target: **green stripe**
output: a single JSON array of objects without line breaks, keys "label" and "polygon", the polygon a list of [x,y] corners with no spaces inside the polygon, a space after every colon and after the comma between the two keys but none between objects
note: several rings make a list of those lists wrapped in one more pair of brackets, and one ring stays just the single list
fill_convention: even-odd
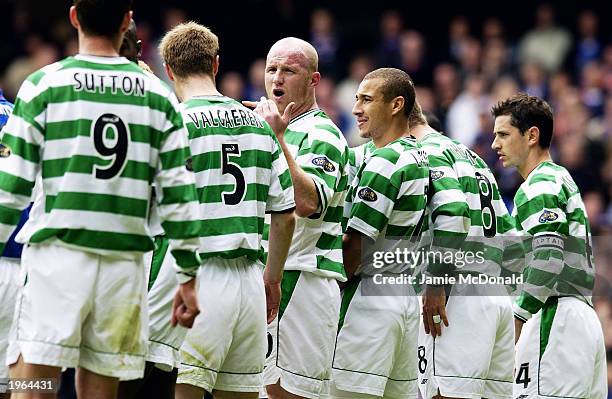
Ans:
[{"label": "green stripe", "polygon": [[176,259],[176,263],[179,267],[189,269],[199,266],[201,263],[201,259],[197,253],[184,250],[171,250],[172,256]]},{"label": "green stripe", "polygon": [[339,321],[338,330],[338,334],[343,326],[348,309],[356,291],[359,286],[361,279],[358,275],[349,280],[342,292],[342,296]]},{"label": "green stripe", "polygon": [[145,218],[148,210],[148,201],[140,199],[126,197],[106,194],[101,194],[70,192],[64,191],[55,196],[47,195],[45,199],[45,212],[49,213],[54,209],[61,209],[110,213],[114,214]]},{"label": "green stripe", "polygon": [[[253,261],[261,260],[262,255],[259,250],[257,250],[246,248],[237,248],[232,250],[220,251],[216,251],[204,252],[200,253],[201,259],[206,259],[214,257],[217,257],[225,259],[237,259],[243,257]],[[265,264],[265,260],[261,262]]]},{"label": "green stripe", "polygon": [[17,225],[19,222],[22,211],[17,209],[10,208],[2,205],[0,205],[0,223],[8,225],[18,226]]},{"label": "green stripe", "polygon": [[[96,157],[80,155],[75,155],[69,158],[64,158],[49,160],[43,160],[42,165],[42,175],[43,179],[63,176],[67,172],[73,173],[93,174],[93,166],[97,165],[103,168],[109,167],[113,160],[106,160]],[[120,176],[123,177],[146,181],[150,181],[155,173],[155,168],[150,167],[148,163],[132,161],[128,160]]]},{"label": "green stripe", "polygon": [[171,239],[186,239],[190,238],[197,237],[199,232],[201,228],[201,221],[167,221],[162,222],[162,226],[167,235]]},{"label": "green stripe", "polygon": [[154,284],[160,271],[169,247],[169,240],[163,236],[155,236],[155,248],[150,266],[150,270],[148,286],[148,291],[150,291]]},{"label": "green stripe", "polygon": [[281,301],[279,307],[278,319],[279,323],[287,307],[295,289],[298,281],[302,271],[296,270],[287,270],[283,272],[283,277],[281,283]]},{"label": "green stripe", "polygon": [[128,251],[147,252],[154,249],[153,243],[150,237],[142,235],[112,232],[78,229],[57,229],[45,228],[34,233],[30,241],[34,243],[39,243],[54,237],[66,243],[87,248],[117,251]]},{"label": "green stripe", "polygon": [[264,219],[263,217],[244,217],[232,216],[234,217],[207,219],[202,224],[202,230],[200,236],[203,237],[216,236],[236,233],[247,234],[259,234],[263,231]]},{"label": "green stripe", "polygon": [[345,269],[342,263],[333,261],[326,257],[321,255],[317,255],[316,258],[317,265],[317,269],[324,270],[339,274],[344,277],[346,277]]},{"label": "green stripe", "polygon": [[320,236],[315,245],[316,248],[324,250],[342,249],[342,236],[338,235],[331,235],[323,232]]},{"label": "green stripe", "polygon": [[[78,119],[74,120],[47,123],[45,131],[45,140],[48,141],[66,139],[82,136],[87,137],[91,136],[91,130],[92,120],[84,119]],[[154,148],[159,149],[161,141],[164,136],[163,132],[147,125],[142,125],[130,123],[128,127],[131,142],[148,143]]]},{"label": "green stripe", "polygon": [[162,188],[163,196],[161,204],[162,205],[185,203],[198,200],[197,193],[193,184],[189,184],[187,185],[183,185],[171,187],[166,187]]},{"label": "green stripe", "polygon": [[542,309],[541,319],[540,324],[540,348],[539,359],[541,360],[544,353],[548,344],[553,323],[557,308],[558,302],[558,297],[552,297],[547,300],[545,305]]},{"label": "green stripe", "polygon": [[[240,156],[235,156],[231,155],[228,157],[230,162],[242,168],[255,167],[269,169],[272,161],[270,152],[258,150],[245,150],[241,152]],[[196,172],[213,169],[221,169],[221,162],[222,156],[221,151],[212,151],[193,155],[193,167]]]},{"label": "green stripe", "polygon": [[13,175],[2,171],[0,171],[0,189],[10,193],[20,195],[27,196],[31,196],[34,183],[28,180]]},{"label": "green stripe", "polygon": [[184,148],[178,148],[174,150],[166,152],[160,153],[160,158],[161,164],[163,169],[166,170],[174,168],[185,165],[186,162],[190,155],[189,151],[186,147]]},{"label": "green stripe", "polygon": [[[228,184],[224,185],[213,185],[197,188],[199,201],[203,204],[208,203],[222,203],[223,199],[223,193],[230,193],[234,192],[236,188],[236,184]],[[269,186],[261,184],[252,183],[246,185],[246,190],[243,201],[256,201],[265,202],[267,201]]]}]

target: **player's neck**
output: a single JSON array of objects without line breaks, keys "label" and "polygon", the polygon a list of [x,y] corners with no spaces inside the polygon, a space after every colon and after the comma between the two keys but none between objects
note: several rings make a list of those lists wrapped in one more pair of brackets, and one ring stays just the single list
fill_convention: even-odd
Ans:
[{"label": "player's neck", "polygon": [[175,80],[175,87],[176,93],[180,101],[183,102],[197,96],[203,96],[222,95],[217,89],[214,80],[207,76],[193,76]]},{"label": "player's neck", "polygon": [[381,148],[398,139],[405,136],[408,136],[410,131],[409,132],[407,121],[400,119],[396,119],[398,120],[393,120],[389,126],[381,136],[375,137],[374,136],[372,140],[377,148]]},{"label": "player's neck", "polygon": [[527,158],[525,162],[517,168],[518,171],[524,180],[526,180],[533,170],[538,167],[542,163],[548,161],[552,161],[549,150],[547,149],[541,149],[537,148],[537,149],[531,151]]},{"label": "player's neck", "polygon": [[119,55],[118,51],[122,37],[118,38],[114,40],[106,37],[98,36],[87,36],[80,32],[79,33],[79,54],[88,55],[110,57],[118,57]]},{"label": "player's neck", "polygon": [[297,104],[294,106],[290,116],[291,120],[292,119],[305,113],[311,110],[319,108],[315,98],[314,97],[314,92],[312,98],[308,97],[302,104]]},{"label": "player's neck", "polygon": [[408,131],[407,136],[411,135],[415,137],[417,140],[421,140],[422,138],[433,130],[428,124],[420,124],[413,127]]}]

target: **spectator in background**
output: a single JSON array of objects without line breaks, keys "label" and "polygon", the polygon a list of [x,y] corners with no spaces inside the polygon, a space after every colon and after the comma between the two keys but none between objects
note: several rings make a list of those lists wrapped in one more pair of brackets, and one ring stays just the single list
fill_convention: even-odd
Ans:
[{"label": "spectator in background", "polygon": [[481,45],[479,41],[471,37],[464,40],[459,53],[459,72],[463,82],[467,76],[479,73],[481,69]]},{"label": "spectator in background", "polygon": [[319,70],[323,76],[338,78],[337,54],[340,43],[338,35],[335,29],[335,25],[334,18],[330,11],[323,9],[317,9],[311,14],[310,37],[310,42],[315,48],[319,56]]},{"label": "spectator in background", "polygon": [[239,73],[232,71],[223,74],[220,80],[220,84],[219,85],[221,94],[222,94],[233,99],[240,99],[244,98],[244,81],[242,77]]},{"label": "spectator in background", "polygon": [[[572,41],[570,34],[566,29],[555,25],[555,13],[553,7],[549,4],[541,4],[536,11],[536,26],[524,35],[519,44],[518,53],[518,59],[520,64],[531,63],[537,63],[543,67],[547,72],[555,72],[561,67],[569,50],[570,50]],[[528,93],[532,95],[536,94]]]},{"label": "spectator in background", "polygon": [[39,69],[58,60],[60,55],[57,49],[52,45],[44,41],[44,39],[37,35],[31,33],[26,40],[26,56],[15,59],[8,67],[3,78],[3,82],[5,95],[9,98],[15,98],[18,90],[22,83],[30,74]]},{"label": "spectator in background", "polygon": [[[335,98],[340,109],[346,115],[351,115],[355,100],[356,93],[359,85],[367,73],[374,69],[374,64],[372,59],[367,55],[358,55],[349,63],[348,77],[339,83],[335,92]],[[345,124],[345,128],[340,128],[345,136],[350,147],[356,146],[361,144],[368,140],[360,137],[357,125],[356,118],[349,117]]]},{"label": "spectator in background", "polygon": [[481,68],[483,76],[488,84],[493,84],[502,76],[510,73],[510,52],[502,38],[495,37],[487,40],[485,43],[481,63]]},{"label": "spectator in background", "polygon": [[447,132],[450,137],[462,143],[468,147],[472,147],[478,134],[481,130],[481,114],[488,111],[489,102],[486,96],[484,79],[479,75],[469,75],[465,82],[464,89],[452,104],[449,109],[446,124]]},{"label": "spectator in background", "polygon": [[263,96],[266,96],[266,94],[263,77],[265,73],[265,59],[260,58],[257,59],[250,65],[248,75],[248,81],[246,85],[245,92],[244,94],[246,99],[251,100],[255,100],[259,99]]},{"label": "spectator in background", "polygon": [[426,57],[426,44],[423,36],[419,31],[410,30],[401,34],[400,39],[400,47],[401,69],[409,74],[415,84],[424,85],[431,85],[431,68]]},{"label": "spectator in background", "polygon": [[556,109],[562,97],[571,87],[571,79],[568,73],[562,71],[558,71],[553,74],[549,79],[549,102],[553,107],[553,109]]},{"label": "spectator in background", "polygon": [[[429,121],[429,114],[434,114],[436,110],[436,103],[433,91],[427,86],[415,86],[416,97],[418,98],[419,104],[424,114],[427,114],[425,117],[429,125],[433,127]],[[442,123],[438,119],[438,124]],[[435,128],[437,131],[441,131]]]},{"label": "spectator in background", "polygon": [[470,37],[470,26],[466,16],[457,16],[452,19],[449,25],[449,53],[452,61],[460,62],[464,44]]},{"label": "spectator in background", "polygon": [[492,40],[504,40],[505,32],[504,26],[500,20],[496,17],[487,17],[483,23],[482,32],[482,39],[485,44]]},{"label": "spectator in background", "polygon": [[578,75],[586,65],[591,62],[599,59],[602,49],[602,45],[598,37],[598,30],[599,20],[597,15],[591,10],[586,10],[581,12],[578,18],[578,30],[579,36],[575,50],[575,65]]},{"label": "spectator in background", "polygon": [[404,25],[402,16],[397,10],[389,10],[384,12],[380,20],[381,38],[376,51],[376,57],[377,65],[383,67],[395,67],[399,68],[401,64],[400,45],[400,36]]},{"label": "spectator in background", "polygon": [[608,94],[612,94],[612,44],[609,44],[604,48],[602,56],[602,63],[603,83],[604,87],[608,93]]},{"label": "spectator in background", "polygon": [[[155,44],[149,53],[147,47],[143,47],[143,55],[142,59],[150,66],[154,74],[163,80],[172,87],[172,83],[165,72],[164,63],[157,49],[164,34],[172,29],[179,24],[187,21],[187,15],[183,9],[175,7],[171,7],[162,11],[161,14],[163,27],[160,35],[151,42]],[[139,36],[142,37],[143,29],[139,23]]]},{"label": "spectator in background", "polygon": [[451,63],[443,63],[437,65],[434,69],[433,84],[434,93],[437,105],[435,113],[438,117],[445,128],[447,127],[446,119],[448,110],[460,91],[460,83],[456,68]]},{"label": "spectator in background", "polygon": [[521,91],[525,92],[532,96],[536,96],[541,98],[548,99],[548,90],[545,71],[535,62],[525,62],[520,69],[520,74],[522,85]]},{"label": "spectator in background", "polygon": [[580,81],[581,85],[580,89],[582,102],[584,103],[589,110],[592,116],[601,116],[603,112],[605,97],[605,93],[603,89],[603,75],[601,66],[598,61],[594,60],[585,64],[581,72],[581,77]]},{"label": "spectator in background", "polygon": [[328,116],[340,130],[343,134],[350,125],[350,120],[353,119],[350,113],[345,113],[339,105],[336,95],[336,86],[334,80],[328,77],[322,77],[316,91],[316,99],[319,106]]}]

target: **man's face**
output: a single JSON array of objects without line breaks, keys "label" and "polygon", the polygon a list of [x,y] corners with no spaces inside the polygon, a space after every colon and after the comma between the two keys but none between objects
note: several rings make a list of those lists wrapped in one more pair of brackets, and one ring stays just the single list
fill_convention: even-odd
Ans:
[{"label": "man's face", "polygon": [[351,112],[356,116],[361,138],[376,138],[384,134],[390,124],[392,116],[392,106],[391,102],[385,102],[382,92],[379,88],[382,83],[380,79],[368,79],[362,81],[358,88],[356,95],[356,101]]},{"label": "man's face", "polygon": [[123,39],[119,53],[120,55],[125,57],[131,61],[137,63],[140,56],[141,46],[141,41],[134,38],[130,37],[126,34]]},{"label": "man's face", "polygon": [[282,114],[289,103],[295,102],[295,108],[299,108],[306,100],[309,91],[311,88],[313,74],[308,70],[306,57],[301,52],[297,52],[280,48],[282,49],[273,50],[269,53],[266,61],[265,76],[265,84],[267,96],[275,102],[281,114]]},{"label": "man's face", "polygon": [[529,151],[528,138],[527,134],[521,134],[520,130],[511,124],[511,115],[502,115],[495,118],[494,133],[495,137],[491,147],[498,155],[502,163],[503,167],[519,167],[524,164]]}]

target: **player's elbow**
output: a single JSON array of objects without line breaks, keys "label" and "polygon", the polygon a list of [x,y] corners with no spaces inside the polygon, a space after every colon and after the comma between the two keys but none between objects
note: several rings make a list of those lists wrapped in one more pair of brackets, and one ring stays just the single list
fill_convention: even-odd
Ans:
[{"label": "player's elbow", "polygon": [[314,214],[317,210],[318,206],[318,202],[309,201],[305,200],[296,200],[296,208],[295,212],[297,216],[305,218],[305,217],[309,217]]}]

